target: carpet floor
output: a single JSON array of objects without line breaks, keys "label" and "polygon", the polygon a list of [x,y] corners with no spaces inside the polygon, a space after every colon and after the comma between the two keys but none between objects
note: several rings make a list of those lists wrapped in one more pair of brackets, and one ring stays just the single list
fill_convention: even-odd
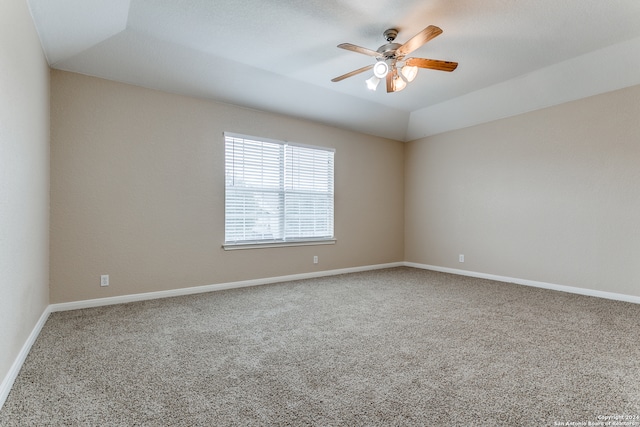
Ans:
[{"label": "carpet floor", "polygon": [[0,414],[1,426],[91,425],[102,426],[485,426],[640,425],[640,305],[403,267],[51,314],[32,348]]}]

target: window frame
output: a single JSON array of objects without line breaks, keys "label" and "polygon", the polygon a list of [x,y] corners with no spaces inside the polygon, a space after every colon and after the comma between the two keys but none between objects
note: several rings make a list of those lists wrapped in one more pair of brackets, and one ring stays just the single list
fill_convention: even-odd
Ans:
[{"label": "window frame", "polygon": [[[222,246],[224,250],[254,249],[261,248],[296,246],[327,245],[336,244],[335,230],[335,148],[323,146],[317,146],[248,135],[223,131],[224,161],[224,242]],[[270,144],[276,144],[282,147],[283,153],[289,147],[297,147],[327,152],[331,153],[331,192],[326,194],[331,196],[331,237],[309,237],[287,238],[283,225],[282,231],[283,237],[275,239],[259,239],[249,240],[227,241],[227,233],[228,203],[227,199],[228,181],[227,138],[234,138]],[[284,200],[287,193],[295,195],[296,190],[286,190],[286,179],[284,175],[286,167],[283,158],[279,170],[279,189],[283,199],[279,207],[282,216],[281,221],[286,222],[285,218],[286,214]],[[263,193],[269,193],[266,189]]]}]

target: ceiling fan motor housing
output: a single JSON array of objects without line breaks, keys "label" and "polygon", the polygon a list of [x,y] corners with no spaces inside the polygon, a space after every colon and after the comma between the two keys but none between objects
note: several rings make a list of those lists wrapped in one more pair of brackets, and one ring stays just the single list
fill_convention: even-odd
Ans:
[{"label": "ceiling fan motor housing", "polygon": [[378,48],[377,51],[381,54],[387,59],[395,58],[396,52],[397,49],[402,46],[401,44],[397,43],[390,43],[383,45]]},{"label": "ceiling fan motor housing", "polygon": [[396,59],[396,50],[402,46],[401,44],[393,42],[398,34],[398,30],[393,28],[384,31],[383,35],[388,43],[379,47],[377,50],[377,52],[383,55],[386,60],[392,60]]}]

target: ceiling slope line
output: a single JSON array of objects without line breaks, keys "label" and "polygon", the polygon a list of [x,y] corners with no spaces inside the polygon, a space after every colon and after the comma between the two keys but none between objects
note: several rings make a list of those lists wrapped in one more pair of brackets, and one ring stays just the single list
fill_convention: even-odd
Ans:
[{"label": "ceiling slope line", "polygon": [[446,132],[473,126],[517,115],[640,84],[640,36],[596,51],[590,52],[526,74],[411,113],[406,142]]}]

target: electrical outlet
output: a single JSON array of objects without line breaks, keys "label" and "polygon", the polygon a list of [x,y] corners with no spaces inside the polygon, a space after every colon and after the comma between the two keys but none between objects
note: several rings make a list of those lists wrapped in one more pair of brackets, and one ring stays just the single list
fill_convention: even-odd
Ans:
[{"label": "electrical outlet", "polygon": [[109,275],[101,275],[100,278],[100,286],[103,287],[109,286]]},{"label": "electrical outlet", "polygon": [[459,254],[459,262],[462,263],[464,262],[464,254]]},{"label": "electrical outlet", "polygon": [[313,262],[314,264],[318,264],[318,256],[314,256],[313,258]]}]

